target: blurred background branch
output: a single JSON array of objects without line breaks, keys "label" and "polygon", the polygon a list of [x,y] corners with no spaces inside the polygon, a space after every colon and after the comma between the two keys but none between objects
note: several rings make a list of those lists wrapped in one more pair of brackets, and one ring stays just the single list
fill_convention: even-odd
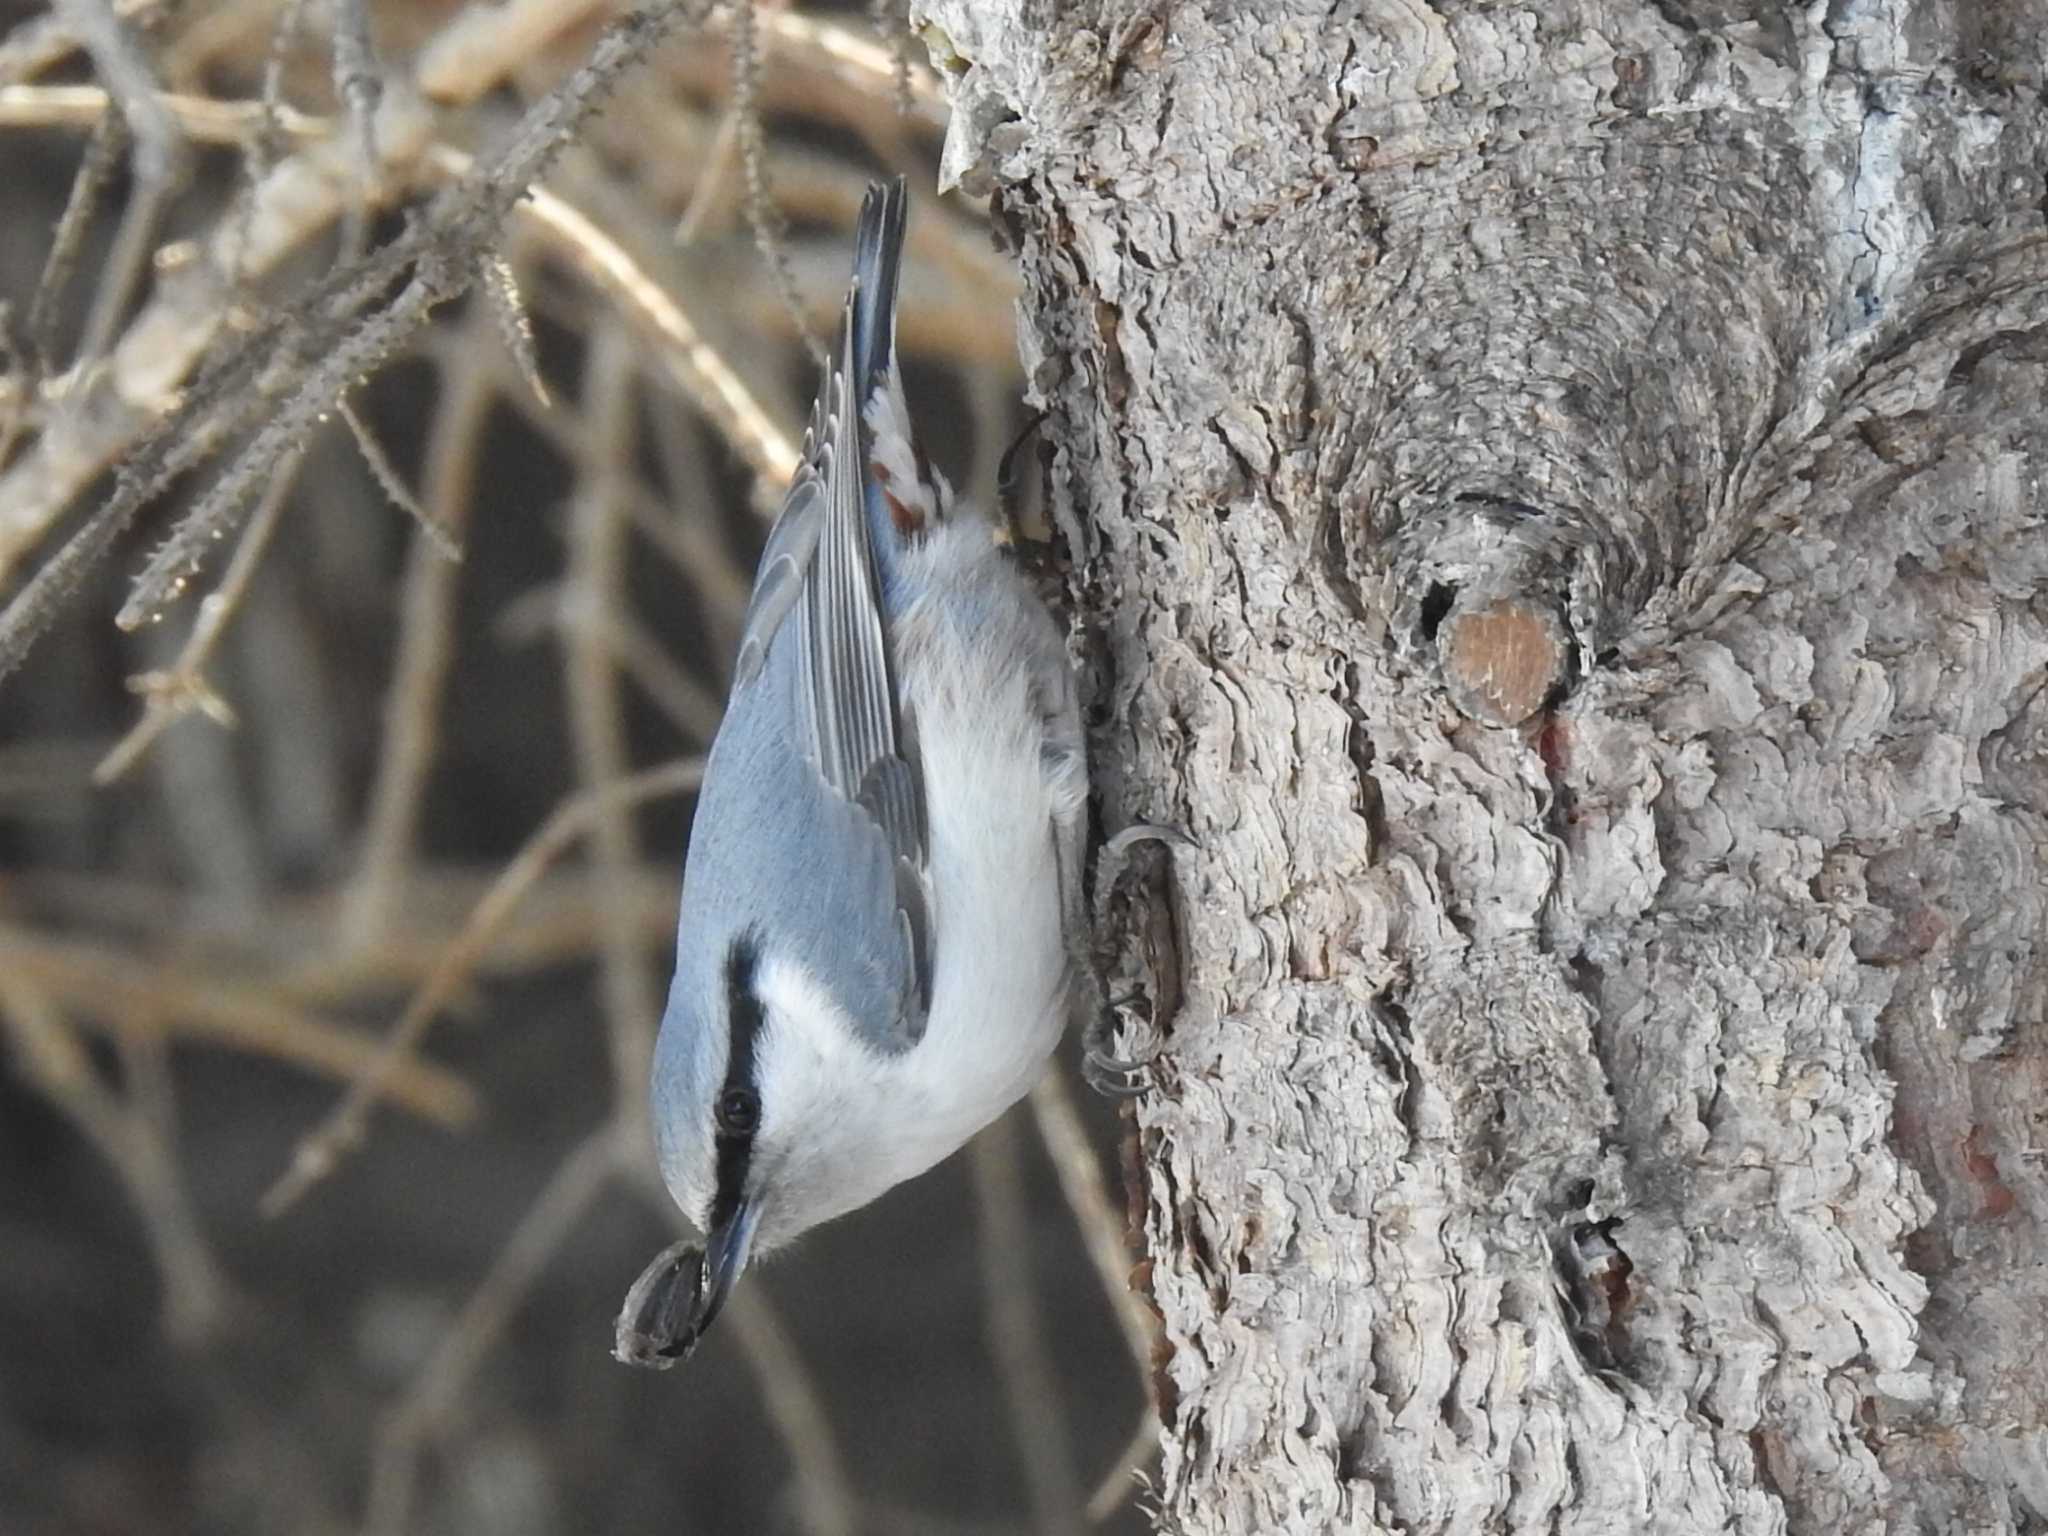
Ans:
[{"label": "blurred background branch", "polygon": [[835,323],[852,216],[869,177],[901,169],[918,189],[902,337],[943,467],[983,493],[1019,418],[1010,272],[978,207],[930,196],[945,97],[892,10],[550,0],[61,0],[0,7],[0,1099],[0,1527],[10,1532],[728,1530],[815,1532],[1138,1529],[1130,1500],[1153,1433],[1143,1391],[1151,1320],[1131,1299],[1120,1203],[1103,1181],[1122,1122],[1057,1082],[973,1154],[811,1240],[735,1303],[735,1327],[682,1374],[628,1373],[607,1358],[612,1312],[646,1249],[679,1220],[653,1174],[644,1082],[669,959],[679,858],[759,545],[788,473],[814,378],[809,342]]}]

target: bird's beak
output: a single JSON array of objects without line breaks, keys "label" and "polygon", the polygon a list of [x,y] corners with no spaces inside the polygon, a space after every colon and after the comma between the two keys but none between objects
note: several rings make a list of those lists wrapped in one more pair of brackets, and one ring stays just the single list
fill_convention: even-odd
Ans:
[{"label": "bird's beak", "polygon": [[713,1226],[706,1245],[701,1284],[689,1324],[690,1333],[698,1339],[709,1329],[745,1267],[760,1214],[760,1206],[752,1200],[743,1198],[726,1220]]},{"label": "bird's beak", "polygon": [[714,1226],[703,1248],[690,1241],[676,1242],[656,1258],[629,1290],[616,1325],[614,1356],[623,1362],[662,1370],[689,1356],[717,1316],[745,1266],[758,1221],[759,1206],[743,1199],[727,1220]]}]

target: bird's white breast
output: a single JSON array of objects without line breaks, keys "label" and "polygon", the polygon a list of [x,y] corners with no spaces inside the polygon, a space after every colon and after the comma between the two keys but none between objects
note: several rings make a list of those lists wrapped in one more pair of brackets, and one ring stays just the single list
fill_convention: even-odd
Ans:
[{"label": "bird's white breast", "polygon": [[1031,1089],[1066,1027],[1071,979],[1062,927],[1054,818],[1078,814],[1087,792],[1084,763],[1049,766],[1045,747],[1043,669],[1058,648],[1050,621],[989,543],[987,524],[961,520],[943,525],[915,548],[914,590],[923,593],[895,626],[898,690],[912,724],[924,782],[934,933],[933,991],[923,1036],[901,1055],[882,1054],[865,1044],[806,957],[768,953],[758,982],[768,1021],[757,1047],[762,1078],[776,1086],[764,1104],[770,1207],[759,1239],[764,1251],[815,1223],[857,1208],[949,1155]]},{"label": "bird's white breast", "polygon": [[925,1036],[902,1063],[935,1105],[945,1105],[931,1129],[942,1157],[1001,1113],[1035,1082],[1067,1021],[1068,954],[1062,932],[1053,818],[1077,810],[1086,792],[1085,771],[1076,763],[1069,783],[1049,779],[1038,696],[1026,652],[1051,629],[1033,594],[1005,590],[1020,579],[992,552],[986,524],[964,519],[941,527],[920,551],[932,566],[926,602],[913,606],[899,626],[900,690],[913,707],[925,785],[938,942],[932,1000]]}]

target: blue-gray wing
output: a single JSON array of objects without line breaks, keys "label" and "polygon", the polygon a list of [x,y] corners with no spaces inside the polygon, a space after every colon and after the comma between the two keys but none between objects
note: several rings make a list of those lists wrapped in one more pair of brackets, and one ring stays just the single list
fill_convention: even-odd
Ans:
[{"label": "blue-gray wing", "polygon": [[888,915],[907,987],[895,1017],[855,1020],[883,1048],[904,1049],[922,1035],[931,990],[932,932],[927,819],[912,720],[898,702],[890,632],[882,606],[867,514],[870,459],[857,391],[874,375],[876,348],[893,346],[893,338],[864,335],[877,306],[862,303],[864,285],[887,284],[892,297],[902,222],[900,183],[889,196],[870,195],[835,363],[822,385],[806,437],[804,457],[763,554],[735,668],[735,700],[759,679],[772,648],[791,646],[793,741],[825,790],[852,809],[847,835],[868,846],[848,849],[849,865],[878,872],[874,911]]},{"label": "blue-gray wing", "polygon": [[822,482],[811,461],[808,452],[764,547],[744,624],[734,672],[734,691],[745,689],[759,676],[771,642],[802,595],[823,526],[824,499]]}]

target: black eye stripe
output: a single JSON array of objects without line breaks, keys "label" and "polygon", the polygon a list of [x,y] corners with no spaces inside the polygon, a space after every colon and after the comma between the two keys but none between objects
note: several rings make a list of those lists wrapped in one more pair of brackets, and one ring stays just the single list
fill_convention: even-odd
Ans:
[{"label": "black eye stripe", "polygon": [[[739,934],[728,951],[724,975],[729,1052],[725,1078],[711,1106],[716,1130],[716,1184],[711,1221],[714,1226],[731,1217],[744,1194],[755,1129],[759,1119],[759,1095],[755,1077],[755,1049],[764,1021],[764,1010],[755,988],[759,952],[752,931]],[[728,1126],[727,1107],[737,1101],[740,1095],[754,1108],[750,1122]]]},{"label": "black eye stripe", "polygon": [[720,1095],[732,1090],[757,1091],[754,1056],[758,1037],[764,1023],[764,1009],[755,990],[758,954],[752,930],[742,933],[729,948],[725,970],[725,990],[730,1038],[728,1064]]}]

